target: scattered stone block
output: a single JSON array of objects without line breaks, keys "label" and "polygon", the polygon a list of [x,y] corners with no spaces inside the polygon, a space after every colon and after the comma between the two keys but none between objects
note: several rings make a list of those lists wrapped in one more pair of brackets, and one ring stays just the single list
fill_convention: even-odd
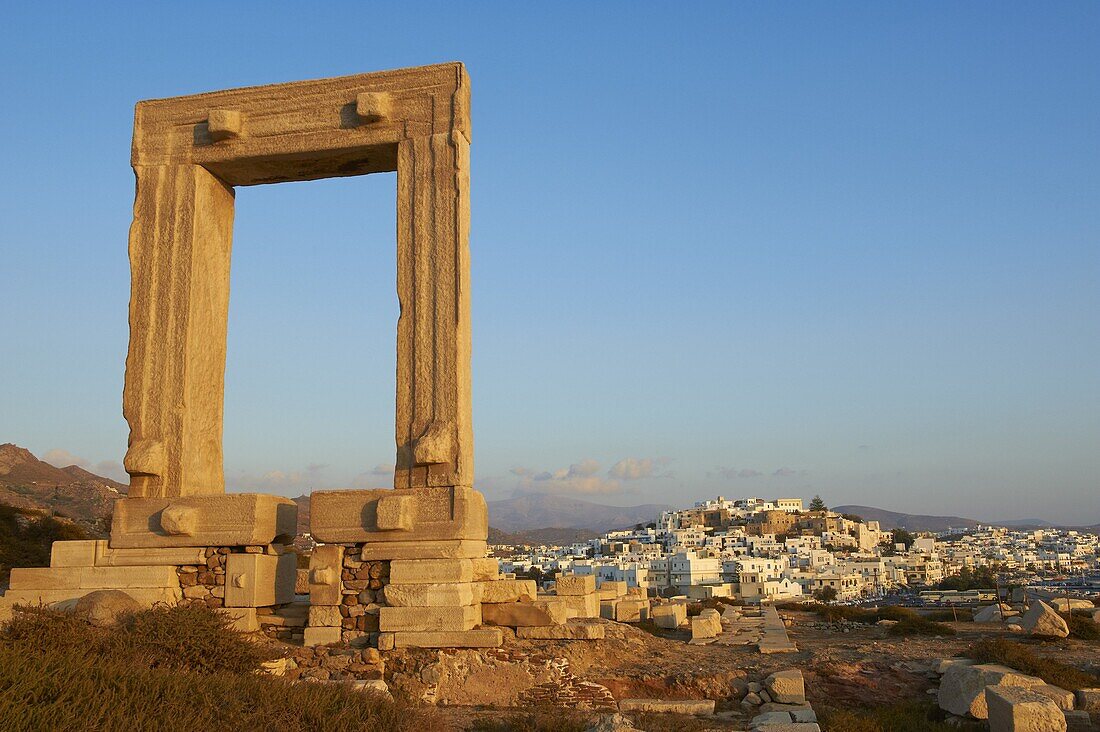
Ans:
[{"label": "scattered stone block", "polygon": [[1091,600],[1076,598],[1055,598],[1049,603],[1057,612],[1071,612],[1072,610],[1083,609],[1092,610],[1096,607]]},{"label": "scattered stone block", "polygon": [[475,585],[470,583],[398,584],[390,582],[383,591],[387,605],[394,607],[444,607],[467,606],[475,604]]},{"label": "scattered stone block", "polygon": [[1078,709],[1084,710],[1090,712],[1100,712],[1100,688],[1086,688],[1077,690],[1076,695],[1076,705]]},{"label": "scattered stone block", "polygon": [[794,669],[772,673],[764,681],[764,686],[774,701],[780,703],[801,705],[806,703],[804,680],[801,671]]},{"label": "scattered stone block", "polygon": [[536,640],[596,640],[605,638],[605,629],[603,625],[595,624],[571,623],[564,625],[533,627],[520,627],[516,629],[517,638]]},{"label": "scattered stone block", "polygon": [[464,607],[382,607],[379,611],[379,631],[427,631],[434,632],[470,630],[481,623],[481,606],[466,606]]},{"label": "scattered stone block", "polygon": [[641,698],[637,699],[621,699],[618,704],[621,712],[646,712],[694,715],[713,715],[715,707],[715,700],[673,700]]},{"label": "scattered stone block", "polygon": [[419,647],[424,648],[481,648],[500,647],[503,637],[499,628],[484,628],[480,629],[452,632],[397,632],[392,634],[395,648]]},{"label": "scattered stone block", "polygon": [[415,560],[392,560],[390,566],[390,584],[427,584],[450,583],[471,583],[473,578],[472,562],[468,559],[419,559]]},{"label": "scattered stone block", "polygon": [[303,645],[308,646],[339,644],[342,641],[341,627],[305,627],[303,633]]},{"label": "scattered stone block", "polygon": [[1038,678],[1026,675],[1007,667],[994,664],[981,664],[971,665],[955,664],[947,668],[942,678],[938,694],[938,705],[946,711],[962,716],[984,719],[988,717],[985,689],[990,686],[1042,686],[1045,682]]},{"label": "scattered stone block", "polygon": [[379,632],[377,642],[379,651],[387,651],[395,648],[395,633],[389,632]]},{"label": "scattered stone block", "polygon": [[601,600],[609,600],[623,597],[627,595],[628,591],[628,584],[624,581],[617,581],[605,580],[597,587],[597,592],[600,596]]},{"label": "scattered stone block", "polygon": [[501,603],[481,605],[482,622],[487,625],[514,627],[523,627],[563,625],[567,620],[565,607],[559,603],[540,601],[530,602]]},{"label": "scattered stone block", "polygon": [[644,621],[649,619],[649,601],[636,598],[623,598],[615,604],[615,621],[625,623],[635,623]]},{"label": "scattered stone block", "polygon": [[1050,684],[1043,684],[1031,687],[1034,691],[1045,696],[1055,703],[1061,710],[1065,711],[1074,709],[1075,696],[1073,692],[1061,688]]},{"label": "scattered stone block", "polygon": [[1068,626],[1063,618],[1052,608],[1041,600],[1036,600],[1022,617],[1021,624],[1024,631],[1034,636],[1064,638],[1069,636]]},{"label": "scattered stone block", "polygon": [[945,673],[947,669],[954,665],[958,664],[971,666],[976,664],[975,660],[959,657],[953,657],[955,658],[941,659],[933,663],[933,671],[941,676]]},{"label": "scattered stone block", "polygon": [[559,574],[555,583],[555,591],[558,596],[578,596],[589,595],[595,593],[596,587],[594,575],[567,575]]},{"label": "scattered stone block", "polygon": [[990,686],[985,689],[985,696],[988,710],[988,718],[991,732],[1064,732],[1068,729],[1065,716],[1052,700],[1030,688],[1015,686]]},{"label": "scattered stone block", "polygon": [[1088,712],[1081,710],[1063,711],[1063,716],[1065,717],[1067,726],[1067,732],[1090,732],[1095,729],[1092,724],[1090,716]]},{"label": "scattered stone block", "polygon": [[477,593],[478,601],[485,604],[498,603],[507,603],[536,600],[538,594],[537,589],[537,584],[534,580],[498,579],[496,580],[475,582]]},{"label": "scattered stone block", "polygon": [[754,729],[765,727],[771,728],[772,725],[789,724],[793,722],[789,713],[785,712],[765,712],[755,716],[750,722],[750,726]]},{"label": "scattered stone block", "polygon": [[687,608],[686,604],[680,603],[669,604],[659,605],[651,608],[650,615],[655,625],[661,628],[670,629],[677,629],[687,621]]},{"label": "scattered stone block", "polygon": [[567,616],[571,618],[596,618],[600,616],[600,602],[597,594],[593,593],[588,595],[560,596],[541,597],[538,599],[561,604],[566,610]]}]

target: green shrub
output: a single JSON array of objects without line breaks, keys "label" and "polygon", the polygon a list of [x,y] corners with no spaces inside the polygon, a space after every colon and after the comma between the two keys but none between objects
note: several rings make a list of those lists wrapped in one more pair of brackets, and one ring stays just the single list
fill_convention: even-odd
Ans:
[{"label": "green shrub", "polygon": [[78,526],[60,521],[40,513],[0,504],[0,584],[7,583],[12,567],[42,567],[49,566],[52,543],[57,540],[77,540],[89,538],[88,534]]},{"label": "green shrub", "polygon": [[971,645],[967,655],[982,663],[996,663],[1011,667],[1026,674],[1036,676],[1051,684],[1070,690],[1100,686],[1100,677],[1060,662],[1039,656],[1026,645],[1001,638],[985,638]]},{"label": "green shrub", "polygon": [[919,616],[899,621],[888,629],[888,634],[895,636],[927,635],[932,636],[952,636],[956,634],[955,629],[950,626]]}]

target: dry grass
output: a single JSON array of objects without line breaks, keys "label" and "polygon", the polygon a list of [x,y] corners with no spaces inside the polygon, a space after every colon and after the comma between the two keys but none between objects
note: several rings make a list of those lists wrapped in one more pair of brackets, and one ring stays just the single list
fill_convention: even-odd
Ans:
[{"label": "dry grass", "polygon": [[1100,625],[1091,619],[1091,611],[1087,610],[1079,610],[1069,613],[1059,613],[1066,622],[1070,632],[1070,637],[1082,640],[1093,642],[1100,641]]},{"label": "dry grass", "polygon": [[474,720],[468,732],[584,732],[592,723],[593,714],[552,707],[535,707],[528,710],[504,716],[484,717]]},{"label": "dry grass", "polygon": [[946,724],[946,716],[935,704],[922,700],[913,700],[886,706],[879,706],[868,709],[841,709],[825,708],[818,713],[823,732],[956,732],[961,729],[985,729],[982,723],[965,723],[961,726]]},{"label": "dry grass", "polygon": [[404,705],[340,685],[289,682],[254,672],[270,654],[225,626],[220,616],[206,609],[164,607],[137,613],[115,629],[99,629],[78,618],[45,610],[20,614],[0,631],[0,717],[5,731],[18,732],[49,729],[142,730],[212,729],[294,731],[305,729],[411,732],[432,729],[432,719]]},{"label": "dry grass", "polygon": [[967,655],[982,663],[996,663],[1008,666],[1029,675],[1036,676],[1053,685],[1070,690],[1100,686],[1100,677],[1060,662],[1039,656],[1026,645],[1001,638],[985,638],[971,645]]}]

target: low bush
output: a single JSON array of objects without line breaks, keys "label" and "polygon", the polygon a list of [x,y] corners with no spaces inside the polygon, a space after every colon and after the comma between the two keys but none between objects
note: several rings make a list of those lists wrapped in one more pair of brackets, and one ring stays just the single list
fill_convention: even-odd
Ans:
[{"label": "low bush", "polygon": [[1070,632],[1070,637],[1082,640],[1095,642],[1100,640],[1100,625],[1091,619],[1091,611],[1087,610],[1079,610],[1068,613],[1060,613],[1063,618],[1066,622]]},{"label": "low bush", "polygon": [[1070,690],[1100,686],[1100,676],[1086,672],[1072,666],[1040,656],[1026,645],[1001,638],[987,638],[976,642],[970,646],[967,655],[981,663],[995,663],[1008,666],[1028,675],[1036,676],[1051,684]]},{"label": "low bush", "polygon": [[40,654],[82,652],[102,660],[110,660],[150,669],[183,670],[205,673],[219,672],[248,673],[257,670],[263,662],[272,659],[272,652],[228,627],[230,620],[208,608],[160,605],[125,617],[117,627],[101,628],[90,625],[79,616],[42,609],[29,609],[16,615],[0,633],[0,639],[13,646],[31,649]]},{"label": "low bush", "polygon": [[116,628],[98,628],[75,616],[40,609],[18,614],[0,630],[0,715],[5,732],[59,729],[136,730],[215,729],[294,731],[305,729],[409,732],[433,729],[433,719],[402,704],[346,686],[331,684],[295,683],[253,672],[270,655],[260,646],[227,628],[221,616],[207,609],[161,607],[136,613]]},{"label": "low bush", "polygon": [[916,635],[937,636],[952,636],[956,634],[955,628],[929,619],[921,616],[917,616],[901,620],[887,630],[890,635],[903,637]]},{"label": "low bush", "polygon": [[946,723],[946,714],[934,704],[920,699],[866,709],[852,708],[822,708],[819,713],[822,730],[826,732],[956,732],[960,729],[985,729],[980,723],[965,723],[961,726]]}]

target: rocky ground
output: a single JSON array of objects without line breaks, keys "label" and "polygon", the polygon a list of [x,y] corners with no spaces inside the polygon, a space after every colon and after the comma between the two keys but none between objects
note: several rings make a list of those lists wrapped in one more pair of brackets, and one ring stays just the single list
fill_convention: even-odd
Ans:
[{"label": "rocky ground", "polygon": [[[927,699],[936,682],[932,661],[963,654],[971,643],[983,637],[1003,635],[1021,641],[1020,635],[990,624],[949,623],[958,633],[950,637],[898,637],[887,635],[887,628],[851,623],[829,623],[808,612],[784,612],[792,621],[789,633],[799,650],[795,653],[761,655],[754,645],[688,645],[688,633],[663,631],[661,636],[632,625],[606,623],[607,638],[593,641],[527,641],[508,638],[505,651],[512,654],[528,654],[536,666],[548,657],[566,660],[569,672],[578,680],[605,687],[614,698],[717,699],[716,716],[704,720],[663,715],[656,727],[685,731],[697,729],[745,729],[756,711],[740,705],[750,682],[758,683],[774,671],[795,668],[804,672],[808,699],[815,709],[876,707],[908,699]],[[387,679],[393,688],[422,696],[434,685],[451,690],[440,697],[437,717],[444,728],[462,730],[483,728],[493,720],[502,725],[516,713],[489,708],[478,695],[489,693],[509,698],[507,674],[473,668],[466,660],[434,665],[441,652],[409,651],[395,655],[387,654]],[[1036,652],[1094,672],[1100,665],[1096,646],[1078,640],[1033,643]],[[441,675],[454,674],[449,687]],[[417,674],[431,665],[427,679]],[[454,697],[455,693],[471,695],[464,699]]]}]

